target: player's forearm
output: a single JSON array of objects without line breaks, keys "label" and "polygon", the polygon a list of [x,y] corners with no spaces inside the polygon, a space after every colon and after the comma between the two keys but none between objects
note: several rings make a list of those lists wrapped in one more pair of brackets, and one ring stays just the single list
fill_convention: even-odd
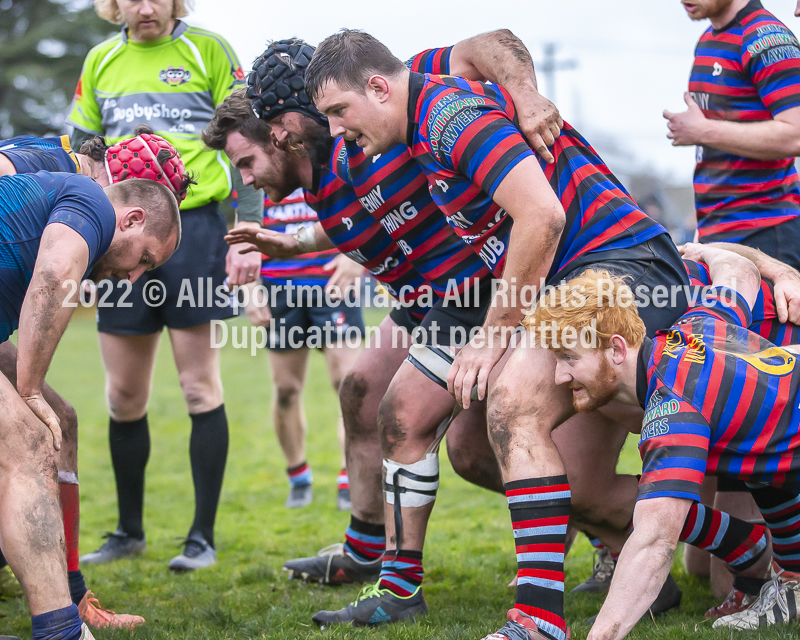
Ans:
[{"label": "player's forearm", "polygon": [[788,265],[764,253],[757,249],[733,243],[710,243],[708,246],[725,250],[730,251],[748,259],[755,265],[762,277],[775,281],[790,273],[800,280],[800,272]]},{"label": "player's forearm", "polygon": [[537,289],[547,276],[564,224],[563,209],[548,213],[538,211],[537,224],[524,218],[517,217],[511,231],[503,275],[503,284],[499,287],[487,315],[485,326],[490,332],[492,327],[516,327],[522,320],[525,309],[522,303],[523,299],[535,299],[535,291],[529,296],[522,295],[521,287],[533,287]]},{"label": "player's forearm", "polygon": [[532,58],[524,44],[509,29],[501,29],[476,36],[459,42],[454,46],[450,56],[450,74],[465,77],[471,80],[489,81],[503,86],[510,91],[521,89],[536,91],[537,85]]},{"label": "player's forearm", "polygon": [[761,276],[754,263],[742,256],[729,251],[721,251],[713,248],[709,248],[704,254],[704,260],[709,268],[709,274],[714,287],[726,287],[738,292],[744,297],[751,309],[755,303],[760,287]]},{"label": "player's forearm", "polygon": [[83,271],[75,265],[69,266],[48,265],[35,270],[21,309],[18,337],[17,388],[20,396],[28,396],[38,393],[41,389],[55,350],[66,328],[73,311],[73,307],[68,306],[70,293],[74,291],[74,287],[63,285],[74,281],[79,287]]},{"label": "player's forearm", "polygon": [[671,567],[675,549],[677,545],[677,536],[674,542],[665,540],[656,523],[644,529],[637,526],[623,548],[617,564],[609,593],[591,630],[587,640],[617,640],[624,638],[646,612],[658,595]]},{"label": "player's forearm", "polygon": [[750,123],[708,119],[701,139],[701,143],[731,154],[759,160],[776,160],[800,156],[800,129],[797,125],[779,120],[773,120]]}]

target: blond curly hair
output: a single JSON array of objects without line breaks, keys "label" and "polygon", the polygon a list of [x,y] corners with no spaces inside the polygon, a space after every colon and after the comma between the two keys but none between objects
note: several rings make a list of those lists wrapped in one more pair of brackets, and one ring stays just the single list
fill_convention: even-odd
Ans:
[{"label": "blond curly hair", "polygon": [[[94,4],[97,15],[101,18],[114,24],[123,24],[123,19],[116,0],[94,0]],[[192,9],[193,11],[194,0],[173,0],[173,7],[172,18],[179,18],[187,16]]]}]

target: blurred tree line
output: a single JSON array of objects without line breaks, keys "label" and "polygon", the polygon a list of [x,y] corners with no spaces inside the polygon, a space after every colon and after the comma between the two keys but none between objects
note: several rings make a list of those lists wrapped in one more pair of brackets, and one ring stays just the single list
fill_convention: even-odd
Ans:
[{"label": "blurred tree line", "polygon": [[65,120],[85,57],[89,49],[117,31],[117,27],[98,18],[89,0],[0,0],[0,140],[22,134],[44,136],[62,132]]}]

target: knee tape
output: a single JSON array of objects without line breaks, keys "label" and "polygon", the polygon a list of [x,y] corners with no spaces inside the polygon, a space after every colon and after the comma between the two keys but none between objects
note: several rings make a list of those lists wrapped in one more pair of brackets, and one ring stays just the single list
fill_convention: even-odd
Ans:
[{"label": "knee tape", "polygon": [[[441,387],[447,390],[447,376],[454,359],[449,347],[439,347],[424,345],[413,344],[409,349],[409,354],[406,359],[426,376]],[[477,384],[472,388],[471,397],[472,400],[477,400]]]},{"label": "knee tape", "polygon": [[397,498],[401,507],[421,507],[435,500],[439,484],[439,464],[438,453],[429,453],[421,460],[412,464],[402,464],[386,459],[383,462],[385,472],[384,489],[387,503],[395,506]]}]

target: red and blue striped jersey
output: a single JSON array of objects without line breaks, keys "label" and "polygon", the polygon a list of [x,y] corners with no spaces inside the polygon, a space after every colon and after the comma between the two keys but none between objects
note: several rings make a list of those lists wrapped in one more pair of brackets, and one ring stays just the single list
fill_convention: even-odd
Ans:
[{"label": "red and blue striped jersey", "polygon": [[[278,284],[286,284],[290,279],[294,285],[324,285],[332,274],[323,268],[338,252],[334,249],[326,251],[302,255],[286,259],[276,259],[263,256],[261,276],[270,282]],[[264,206],[263,227],[275,231],[288,234],[295,234],[301,226],[312,225],[317,221],[317,214],[306,202],[302,189],[298,189],[279,203],[274,203],[265,196]]]},{"label": "red and blue striped jersey", "polygon": [[[752,310],[749,330],[759,335],[775,345],[784,346],[800,344],[800,326],[790,323],[781,323],[778,318],[774,297],[774,283],[770,280],[762,277],[760,290]],[[689,310],[702,302],[702,291],[708,291],[712,284],[708,268],[706,264],[684,259],[683,261],[688,273],[691,289],[689,293]]]},{"label": "red and blue striped jersey", "polygon": [[408,148],[399,144],[380,156],[368,157],[355,142],[347,142],[340,138],[336,142],[335,151],[337,174],[353,188],[362,205],[394,240],[419,274],[429,282],[435,294],[444,297],[448,292],[463,291],[465,287],[474,285],[476,280],[492,278],[492,274],[471,245],[465,243],[449,224],[430,196],[427,179],[420,166],[411,158]]},{"label": "red and blue striped jersey", "polygon": [[424,74],[441,75],[450,75],[450,56],[453,46],[443,48],[439,48],[426,50],[407,60],[405,64],[410,71]]},{"label": "red and blue striped jersey", "polygon": [[353,189],[342,180],[328,167],[314,169],[314,189],[305,192],[306,201],[317,213],[318,219],[326,233],[338,250],[363,266],[386,287],[390,294],[402,302],[417,301],[426,289],[430,290],[429,285],[416,271],[395,242],[365,209],[358,200]]},{"label": "red and blue striped jersey", "polygon": [[699,501],[700,486],[706,473],[733,476],[749,482],[769,484],[794,490],[800,489],[800,410],[795,407],[800,383],[800,368],[794,355],[745,329],[751,322],[750,310],[741,296],[715,288],[715,293],[686,313],[669,330],[658,332],[653,340],[646,339],[640,351],[637,378],[637,392],[645,413],[639,446],[643,462],[643,471],[639,486],[639,498],[672,497]]},{"label": "red and blue striped jersey", "polygon": [[[356,143],[337,139],[334,150],[334,166],[338,176],[352,186],[361,203],[393,238],[420,275],[427,279],[436,294],[443,297],[449,292],[462,292],[467,284],[493,276],[472,246],[463,242],[434,203],[429,192],[427,178],[405,145],[397,145],[386,153],[368,157]],[[437,71],[449,67],[450,48],[420,54],[407,63],[412,71],[429,70]]]},{"label": "red and blue striped jersey", "polygon": [[[764,8],[758,0],[752,0],[740,11],[732,22],[719,31],[709,28],[699,40],[689,84],[689,90],[707,118],[743,122],[766,121],[788,109],[800,106],[800,47],[792,32]],[[707,145],[697,146],[697,161],[694,179],[695,200],[699,237],[703,241],[737,241],[764,228],[783,223],[800,215],[800,185],[793,158],[774,160],[758,160],[724,152]]]},{"label": "red and blue striped jersey", "polygon": [[[502,270],[513,219],[491,199],[497,188],[508,173],[522,160],[534,154],[515,125],[515,105],[502,87],[456,78],[410,73],[409,119],[410,123],[408,144],[414,157],[427,175],[433,199],[462,238],[475,246],[486,263],[496,273]],[[552,166],[538,158],[540,165],[565,210],[566,224],[549,271],[549,278],[578,266],[576,260],[592,252],[635,247],[667,231],[640,209],[591,147],[574,128],[565,123],[562,133],[551,149],[556,161]]]}]

